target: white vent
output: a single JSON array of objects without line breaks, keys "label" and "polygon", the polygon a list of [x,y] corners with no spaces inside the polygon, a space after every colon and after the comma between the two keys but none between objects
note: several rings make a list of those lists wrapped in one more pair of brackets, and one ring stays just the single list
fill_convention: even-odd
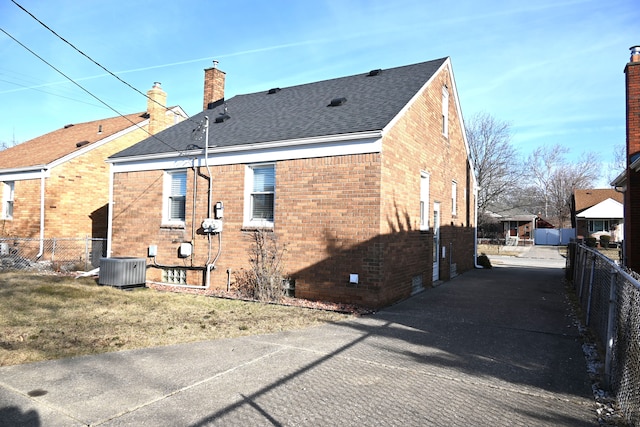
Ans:
[{"label": "white vent", "polygon": [[115,257],[111,258],[101,258],[100,262],[99,285],[107,285],[122,288],[126,288],[138,286],[144,286],[146,281],[146,262],[145,258],[122,257]]},{"label": "white vent", "polygon": [[411,294],[414,295],[420,292],[424,289],[423,282],[423,276],[421,275],[417,275],[412,278],[412,290]]}]

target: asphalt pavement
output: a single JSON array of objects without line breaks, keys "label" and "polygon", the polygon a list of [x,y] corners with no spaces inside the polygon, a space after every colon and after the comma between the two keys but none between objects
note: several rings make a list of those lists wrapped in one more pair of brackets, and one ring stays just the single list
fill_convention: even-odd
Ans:
[{"label": "asphalt pavement", "polygon": [[564,261],[555,248],[535,248],[517,257],[490,257],[495,268],[473,270],[372,315],[298,331],[86,356],[0,368],[0,425],[7,426],[437,426],[597,426],[594,402],[578,331],[567,302],[562,281]]}]

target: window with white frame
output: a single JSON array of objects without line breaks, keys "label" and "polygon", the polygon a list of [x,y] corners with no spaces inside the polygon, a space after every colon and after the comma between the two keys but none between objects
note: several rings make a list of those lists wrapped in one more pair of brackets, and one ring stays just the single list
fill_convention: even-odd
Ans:
[{"label": "window with white frame", "polygon": [[164,189],[165,199],[165,205],[163,218],[163,222],[166,223],[173,224],[184,223],[186,216],[185,217],[186,203],[186,190],[187,172],[184,170],[178,170],[174,171],[168,171],[165,175],[165,185]]},{"label": "window with white frame", "polygon": [[452,209],[452,215],[455,216],[457,215],[457,183],[456,181],[452,181],[451,191]]},{"label": "window with white frame", "polygon": [[2,218],[5,219],[13,219],[14,194],[14,185],[15,187],[14,181],[5,181],[3,187],[3,195]]},{"label": "window with white frame", "polygon": [[602,232],[609,232],[610,230],[609,224],[609,220],[589,220],[588,223],[589,232],[591,233]]},{"label": "window with white frame", "polygon": [[420,177],[420,230],[429,230],[429,174],[426,172],[421,172]]},{"label": "window with white frame", "polygon": [[446,137],[448,137],[448,125],[449,117],[448,119],[449,101],[449,93],[447,87],[443,85],[442,92],[442,134]]},{"label": "window with white frame", "polygon": [[245,225],[252,226],[273,226],[274,216],[275,186],[275,164],[260,164],[247,166],[245,178]]}]

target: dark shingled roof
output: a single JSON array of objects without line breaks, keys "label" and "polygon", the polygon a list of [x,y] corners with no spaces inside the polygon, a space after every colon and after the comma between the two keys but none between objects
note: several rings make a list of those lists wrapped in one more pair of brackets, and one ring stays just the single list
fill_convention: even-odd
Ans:
[{"label": "dark shingled roof", "polygon": [[[112,156],[111,159],[185,151],[204,147],[204,142],[193,138],[194,128],[208,115],[210,122],[210,146],[223,147],[363,132],[381,130],[390,122],[445,62],[446,58],[384,70],[374,76],[369,76],[367,72],[361,74],[284,88],[270,95],[268,89],[262,92],[235,96],[213,109],[204,111],[157,134],[157,138],[151,137]],[[340,106],[328,106],[335,98],[347,98]],[[226,107],[229,118],[219,123],[215,119],[224,113]]]}]

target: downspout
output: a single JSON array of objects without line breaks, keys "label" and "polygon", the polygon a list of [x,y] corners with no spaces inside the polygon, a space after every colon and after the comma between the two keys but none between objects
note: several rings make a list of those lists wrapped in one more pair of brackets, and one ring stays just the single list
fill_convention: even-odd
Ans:
[{"label": "downspout", "polygon": [[107,258],[111,258],[112,246],[112,237],[113,229],[112,231],[113,211],[113,195],[114,179],[113,164],[110,164],[110,168],[108,190],[109,195],[108,196],[107,215],[108,213],[107,234],[107,245],[105,254]]},{"label": "downspout", "polygon": [[[194,157],[192,168],[193,166],[193,189],[192,212],[192,228],[191,241],[195,241],[196,231],[196,224],[195,226],[196,218],[196,213],[197,191],[197,176],[198,174],[196,166],[195,158]],[[191,266],[193,266],[193,254],[191,257]]]},{"label": "downspout", "polygon": [[478,269],[483,269],[484,267],[478,264],[477,261],[478,257],[477,252],[478,230],[478,203],[477,205],[478,190],[477,186],[474,186],[474,267]]},{"label": "downspout", "polygon": [[39,251],[36,256],[36,260],[40,259],[44,253],[44,245],[45,223],[45,169],[41,169],[40,207],[40,234]]}]

